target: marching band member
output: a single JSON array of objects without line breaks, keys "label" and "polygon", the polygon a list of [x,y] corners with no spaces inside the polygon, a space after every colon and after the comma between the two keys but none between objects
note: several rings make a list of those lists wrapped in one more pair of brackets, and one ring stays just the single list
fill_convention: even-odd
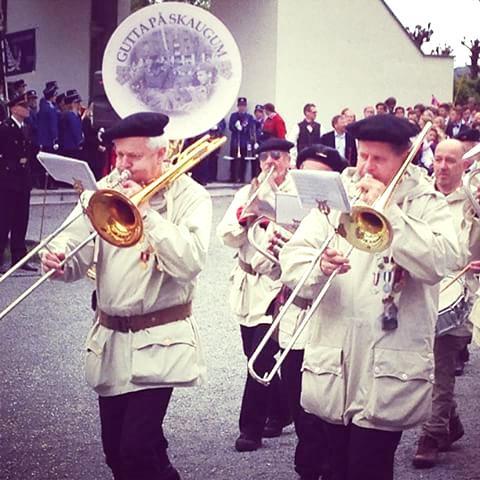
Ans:
[{"label": "marching band member", "polygon": [[[434,343],[435,377],[431,415],[423,426],[423,431],[418,443],[417,450],[413,458],[413,465],[418,468],[428,468],[436,465],[439,451],[448,451],[452,444],[464,435],[464,429],[459,417],[454,396],[456,357],[467,346],[471,338],[472,326],[468,319],[473,297],[479,286],[473,272],[478,270],[478,262],[473,264],[474,269],[467,272],[465,277],[466,289],[465,307],[448,313],[451,325],[444,325],[445,333],[439,331]],[[436,149],[433,166],[436,190],[445,195],[453,217],[455,230],[458,236],[461,252],[457,262],[459,272],[472,259],[480,259],[480,245],[478,244],[479,226],[478,218],[472,214],[470,203],[465,193],[462,180],[464,171],[469,165],[462,158],[465,149],[460,140],[452,139],[441,141]]]},{"label": "marching band member", "polygon": [[[430,413],[433,378],[433,343],[438,297],[438,282],[445,276],[456,260],[458,246],[447,204],[420,169],[412,164],[409,168],[384,213],[392,226],[393,240],[389,249],[379,253],[368,253],[355,248],[348,259],[343,253],[350,247],[341,236],[323,252],[320,261],[300,293],[304,297],[312,299],[335,270],[338,274],[313,317],[306,346],[303,367],[301,403],[305,410],[320,417],[327,436],[332,480],[393,480],[394,455],[403,431],[421,424]],[[406,120],[389,115],[369,117],[350,125],[349,130],[359,142],[357,167],[344,170],[343,176],[348,193],[352,198],[361,192],[360,200],[370,205],[383,193],[406,158],[411,138],[418,130]],[[282,281],[293,289],[333,227],[326,216],[316,208],[303,220],[293,236],[280,253]]]},{"label": "marching band member", "polygon": [[[301,372],[308,329],[305,329],[283,362],[281,369],[282,380],[285,386],[297,436],[297,444],[294,457],[295,469],[302,480],[318,480],[322,474],[326,473],[327,456],[326,451],[326,441],[318,418],[314,415],[305,412],[300,403],[301,391]],[[303,149],[296,158],[296,167],[300,169],[342,172],[347,165],[346,160],[333,148],[318,144]],[[310,300],[297,296],[280,323],[278,333],[279,344],[281,349],[286,348],[297,328],[311,304]],[[257,253],[252,259],[252,266],[259,273],[269,275],[276,281],[280,276],[280,269],[269,260],[262,253]],[[292,291],[284,286],[280,291],[275,300],[276,306],[275,311],[279,310]],[[266,249],[275,228],[274,224],[270,223],[267,228]]]},{"label": "marching band member", "polygon": [[[175,480],[181,478],[169,460],[162,425],[174,387],[194,386],[203,382],[205,367],[196,324],[192,316],[192,300],[196,277],[204,265],[209,238],[211,217],[211,200],[206,190],[184,174],[162,191],[140,206],[145,230],[141,244],[126,248],[117,248],[102,240],[86,247],[63,268],[58,267],[63,257],[90,233],[91,227],[83,216],[54,239],[52,250],[42,254],[43,270],[57,269],[56,277],[68,283],[84,277],[97,252],[96,272],[98,303],[96,320],[88,335],[86,346],[86,380],[98,394],[103,446],[107,463],[116,479],[150,480],[155,479]],[[132,177],[123,184],[124,193],[129,196],[162,174],[168,144],[162,133],[169,117],[156,113],[136,113],[121,120],[105,133],[105,138],[114,142],[116,153],[116,166],[119,171],[128,170]],[[80,210],[78,205],[73,214]]]},{"label": "marching band member", "polygon": [[[251,267],[251,260],[255,253],[247,238],[249,223],[252,219],[247,217],[248,213],[243,211],[245,205],[252,194],[253,187],[244,186],[236,194],[224,217],[218,226],[217,233],[222,243],[237,250],[238,262],[231,275],[232,284],[230,302],[234,315],[240,326],[244,353],[248,360],[267,330],[272,321],[271,313],[269,307],[281,287],[280,283],[272,281],[268,276],[259,274]],[[254,451],[262,445],[261,436],[280,436],[283,427],[291,422],[287,402],[281,389],[280,379],[278,375],[269,387],[262,386],[247,374],[241,407],[239,422],[240,435],[235,442],[236,451]],[[290,158],[288,153],[294,144],[285,140],[272,138],[261,144],[258,150],[261,171],[264,175],[273,168],[273,180],[279,191],[290,193],[294,191],[293,182],[288,174]],[[257,362],[259,371],[266,372],[274,365],[274,356],[278,351],[278,344],[272,341]],[[264,200],[274,205],[274,193],[271,187]],[[267,416],[271,417],[266,425]],[[270,407],[276,411],[269,411]]]}]

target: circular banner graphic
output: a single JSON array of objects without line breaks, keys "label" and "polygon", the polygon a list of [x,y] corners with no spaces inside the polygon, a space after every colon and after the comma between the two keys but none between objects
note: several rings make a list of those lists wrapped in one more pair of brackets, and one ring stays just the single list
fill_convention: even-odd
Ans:
[{"label": "circular banner graphic", "polygon": [[239,50],[234,38],[222,22],[204,9],[180,2],[166,2],[146,7],[127,17],[116,29],[109,41],[104,54],[102,72],[106,93],[115,111],[122,117],[141,111],[153,111],[167,114],[171,118],[165,134],[170,138],[175,139],[192,137],[207,131],[221,120],[228,113],[238,94],[241,81],[241,62]]}]

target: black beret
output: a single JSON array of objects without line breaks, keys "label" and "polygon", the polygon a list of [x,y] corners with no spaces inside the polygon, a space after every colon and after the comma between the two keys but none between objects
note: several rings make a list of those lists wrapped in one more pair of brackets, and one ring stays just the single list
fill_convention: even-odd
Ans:
[{"label": "black beret", "polygon": [[374,115],[353,123],[347,126],[347,131],[355,138],[360,140],[384,142],[396,145],[403,145],[407,143],[411,137],[417,135],[419,131],[418,127],[404,118],[400,118],[393,115]]},{"label": "black beret", "polygon": [[25,106],[27,106],[28,98],[27,99],[27,94],[20,94],[22,95],[17,95],[11,99],[8,103],[8,107],[12,107],[19,104],[25,104]]},{"label": "black beret", "polygon": [[139,112],[128,116],[120,120],[104,133],[103,138],[104,142],[110,142],[116,139],[131,137],[153,137],[163,135],[165,126],[169,123],[169,116],[160,113],[148,112]]},{"label": "black beret", "polygon": [[28,90],[26,93],[27,97],[30,98],[38,98],[36,90]]},{"label": "black beret", "polygon": [[469,128],[458,134],[455,138],[461,141],[466,141],[479,142],[480,140],[480,130]]},{"label": "black beret", "polygon": [[45,89],[48,89],[52,87],[57,87],[58,89],[57,81],[47,81],[45,84]]},{"label": "black beret", "polygon": [[257,104],[255,107],[254,111],[261,110],[259,111],[264,111],[264,109],[263,105]]},{"label": "black beret", "polygon": [[237,106],[243,105],[247,105],[247,101],[246,97],[239,97],[237,101]]},{"label": "black beret", "polygon": [[13,87],[15,88],[19,88],[27,85],[24,80],[22,79],[19,80],[18,80],[13,83]]},{"label": "black beret", "polygon": [[330,167],[331,169],[340,173],[347,167],[347,162],[336,149],[319,144],[302,149],[298,155],[296,161],[297,168],[300,168],[301,164],[306,160],[312,160],[320,162]]},{"label": "black beret", "polygon": [[269,151],[278,151],[289,152],[294,145],[292,142],[283,139],[275,138],[269,138],[260,144],[257,150],[258,154]]}]

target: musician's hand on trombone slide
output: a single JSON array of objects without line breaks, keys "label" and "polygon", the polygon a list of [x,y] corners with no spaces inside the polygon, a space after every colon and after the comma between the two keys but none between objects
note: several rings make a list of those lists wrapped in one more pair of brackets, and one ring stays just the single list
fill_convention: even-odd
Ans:
[{"label": "musician's hand on trombone slide", "polygon": [[341,252],[331,248],[326,248],[321,257],[320,262],[320,267],[324,275],[329,276],[336,270],[338,269],[338,274],[347,273],[351,268],[351,266],[348,258],[344,256]]},{"label": "musician's hand on trombone slide", "polygon": [[52,276],[55,278],[61,278],[64,274],[64,267],[60,264],[65,258],[65,253],[55,253],[47,252],[42,255],[41,259],[42,267],[43,272],[47,272],[51,270],[56,270],[56,273]]}]

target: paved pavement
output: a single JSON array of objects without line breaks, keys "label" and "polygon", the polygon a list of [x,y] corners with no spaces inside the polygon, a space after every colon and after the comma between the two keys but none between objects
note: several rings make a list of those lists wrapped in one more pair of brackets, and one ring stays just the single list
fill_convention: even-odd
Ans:
[{"label": "paved pavement", "polygon": [[[110,473],[103,463],[97,415],[96,397],[85,384],[83,376],[83,342],[92,317],[89,307],[92,284],[86,280],[73,285],[50,282],[26,300],[0,324],[0,480],[110,479]],[[170,443],[169,454],[185,480],[285,480],[297,478],[293,471],[292,463],[295,435],[291,426],[279,439],[266,439],[264,448],[256,452],[240,454],[234,451],[233,444],[237,434],[237,418],[246,368],[241,348],[238,326],[231,319],[227,303],[228,293],[227,277],[234,262],[233,251],[221,246],[213,234],[208,263],[200,277],[195,305],[195,314],[200,324],[209,370],[209,383],[201,388],[176,390],[167,415],[165,430]],[[480,350],[472,348],[472,359],[464,376],[458,380],[458,402],[467,433],[451,453],[442,454],[440,466],[430,471],[416,471],[409,465],[418,432],[405,432],[397,455],[396,476],[397,480],[480,480],[480,398],[479,393]],[[34,280],[31,276],[21,275],[1,286],[1,305],[5,304]],[[66,215],[70,206],[48,206],[45,232],[50,232]],[[218,223],[229,202],[229,197],[214,198],[214,224]],[[33,207],[29,237],[35,239],[38,235],[38,221],[39,207]]]}]

